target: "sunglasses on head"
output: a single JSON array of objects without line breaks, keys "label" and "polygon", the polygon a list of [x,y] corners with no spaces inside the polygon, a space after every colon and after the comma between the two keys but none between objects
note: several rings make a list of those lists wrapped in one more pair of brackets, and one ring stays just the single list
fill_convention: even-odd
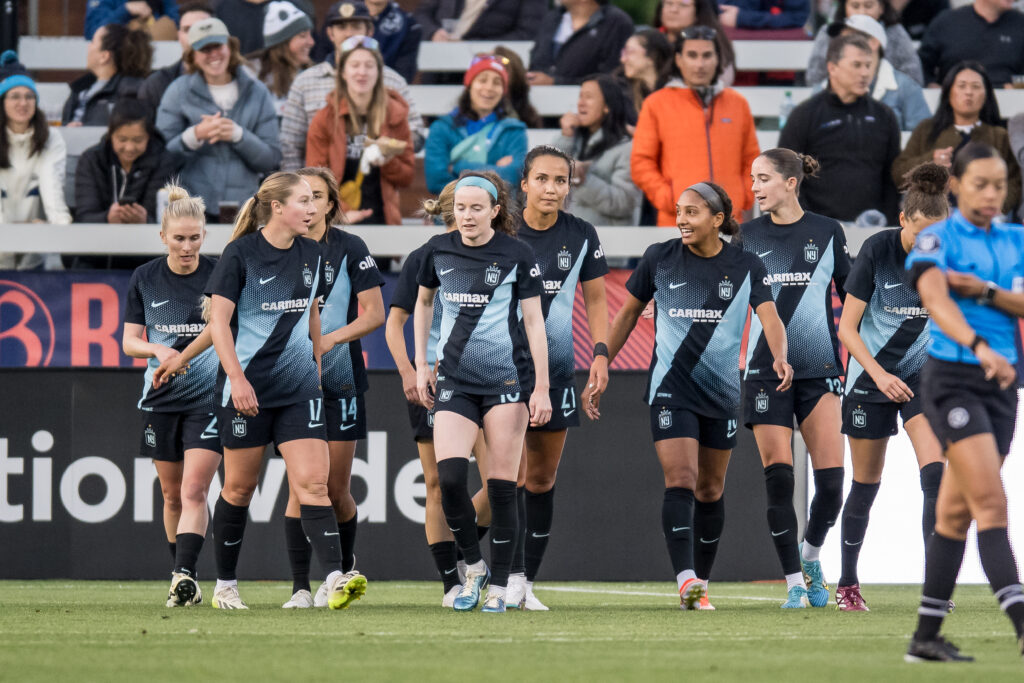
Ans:
[{"label": "sunglasses on head", "polygon": [[507,57],[490,54],[478,54],[473,57],[470,65],[471,67],[483,61],[494,61],[499,63],[504,66],[508,66],[511,62]]},{"label": "sunglasses on head", "polygon": [[687,28],[682,31],[680,35],[683,40],[716,40],[717,33],[714,28],[700,25],[696,25]]},{"label": "sunglasses on head", "polygon": [[379,42],[374,38],[367,36],[351,36],[342,43],[339,50],[344,53],[359,48],[363,48],[378,52],[380,51]]}]

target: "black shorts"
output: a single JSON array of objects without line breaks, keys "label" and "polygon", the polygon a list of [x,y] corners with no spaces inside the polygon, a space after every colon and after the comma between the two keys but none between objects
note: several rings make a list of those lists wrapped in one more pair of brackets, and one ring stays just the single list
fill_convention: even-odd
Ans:
[{"label": "black shorts", "polygon": [[191,449],[204,449],[222,454],[222,449],[217,428],[217,417],[211,413],[189,414],[142,411],[142,433],[140,455],[155,460],[171,462],[181,462],[184,458],[184,452]]},{"label": "black shorts", "polygon": [[814,409],[822,396],[830,393],[841,397],[843,390],[841,378],[810,378],[799,380],[794,380],[791,387],[785,392],[777,392],[780,380],[752,379],[746,380],[744,384],[744,423],[747,428],[760,424],[775,425],[792,428],[794,414],[798,425],[802,423]]},{"label": "black shorts", "polygon": [[914,417],[922,413],[922,399],[920,391],[915,391],[914,396],[910,401],[901,403],[895,402],[863,402],[847,397],[843,399],[842,414],[842,433],[853,438],[868,439],[884,439],[898,434],[897,414],[901,417],[904,424]]},{"label": "black shorts", "polygon": [[981,367],[929,358],[922,369],[923,410],[934,432],[944,447],[976,434],[990,433],[994,435],[1000,455],[1008,455],[1014,434],[1018,399],[1015,387],[1002,390],[995,381],[986,380]]},{"label": "black shorts", "polygon": [[360,395],[348,398],[325,398],[324,403],[328,441],[354,441],[367,438],[367,428],[365,412],[365,402],[364,395]]},{"label": "black shorts", "polygon": [[407,402],[407,405],[411,427],[413,431],[414,440],[417,442],[429,442],[433,440],[434,413],[417,403]]},{"label": "black shorts", "polygon": [[314,439],[327,440],[326,417],[323,408],[323,399],[315,398],[293,404],[268,408],[260,408],[256,416],[246,416],[237,412],[233,406],[219,408],[217,412],[221,442],[225,448],[236,449],[265,446],[270,443],[280,444],[299,439]]},{"label": "black shorts", "polygon": [[544,432],[549,431],[561,431],[573,427],[578,427],[580,423],[576,387],[567,387],[550,389],[549,394],[552,410],[552,417],[546,424],[536,427],[528,427],[528,431]]},{"label": "black shorts", "polygon": [[698,414],[688,409],[650,405],[651,432],[654,441],[678,438],[694,438],[701,446],[729,451],[735,447],[737,440],[738,418],[714,418]]},{"label": "black shorts", "polygon": [[435,401],[433,412],[435,415],[440,412],[454,412],[476,423],[479,427],[483,427],[483,417],[494,406],[503,404],[528,403],[529,394],[521,392],[511,394],[493,395],[470,394],[449,388],[445,389],[439,389]]}]

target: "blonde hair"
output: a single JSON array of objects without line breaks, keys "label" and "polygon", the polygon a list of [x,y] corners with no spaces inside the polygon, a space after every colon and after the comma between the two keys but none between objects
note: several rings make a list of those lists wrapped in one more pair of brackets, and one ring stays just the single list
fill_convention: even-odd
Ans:
[{"label": "blonde hair", "polygon": [[458,181],[456,180],[448,183],[437,196],[437,198],[429,198],[422,201],[421,205],[423,213],[427,216],[436,217],[440,216],[442,220],[449,229],[455,226],[454,207],[454,191]]},{"label": "blonde hair", "polygon": [[255,232],[270,219],[272,201],[283,203],[287,202],[293,187],[304,181],[298,174],[289,172],[275,172],[266,178],[260,186],[256,193],[243,204],[236,217],[232,234],[230,241],[234,241],[247,234]]},{"label": "blonde hair", "polygon": [[198,220],[204,229],[206,224],[205,203],[201,197],[193,197],[189,195],[188,191],[179,185],[179,180],[175,178],[170,180],[162,189],[168,193],[168,203],[163,213],[161,221],[161,232],[166,232],[170,220],[185,218],[192,218]]}]

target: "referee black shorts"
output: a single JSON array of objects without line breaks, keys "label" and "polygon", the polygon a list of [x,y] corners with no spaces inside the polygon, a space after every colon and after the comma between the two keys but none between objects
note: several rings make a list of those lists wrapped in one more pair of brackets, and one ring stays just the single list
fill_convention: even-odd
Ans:
[{"label": "referee black shorts", "polygon": [[991,433],[995,438],[1000,455],[1008,455],[1014,434],[1018,399],[1015,386],[1001,390],[996,381],[984,379],[984,371],[979,366],[928,358],[922,370],[923,410],[934,432],[944,447],[978,434]]}]

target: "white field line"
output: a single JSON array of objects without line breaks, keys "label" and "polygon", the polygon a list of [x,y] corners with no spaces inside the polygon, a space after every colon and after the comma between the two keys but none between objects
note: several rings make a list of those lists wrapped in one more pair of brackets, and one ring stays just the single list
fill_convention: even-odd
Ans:
[{"label": "white field line", "polygon": [[[565,587],[540,585],[534,588],[540,592],[546,591],[576,593],[654,597],[662,598],[667,597],[679,598],[677,593],[655,593],[651,592],[595,589],[575,587]],[[781,598],[775,598],[756,596],[742,596],[713,593],[712,597],[713,601],[724,600],[741,600],[778,602]]]}]

